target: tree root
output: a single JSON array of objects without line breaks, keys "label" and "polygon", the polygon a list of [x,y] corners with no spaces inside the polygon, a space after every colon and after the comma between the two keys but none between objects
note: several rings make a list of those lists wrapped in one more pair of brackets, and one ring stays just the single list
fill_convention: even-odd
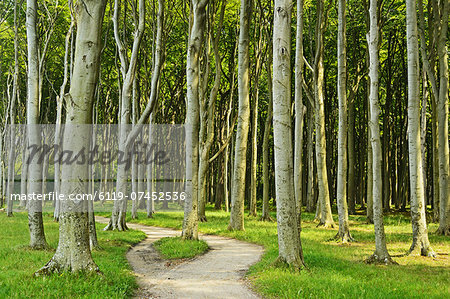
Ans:
[{"label": "tree root", "polygon": [[445,227],[439,226],[438,230],[436,232],[437,236],[438,235],[450,236],[450,227],[446,226]]},{"label": "tree root", "polygon": [[316,227],[332,228],[336,228],[336,225],[332,222],[319,222]]},{"label": "tree root", "polygon": [[269,215],[265,215],[261,216],[259,220],[262,221],[270,222],[274,222],[274,219]]},{"label": "tree root", "polygon": [[341,241],[343,245],[351,242],[356,242],[356,241],[349,232],[342,234],[339,232],[329,241]]},{"label": "tree root", "polygon": [[207,216],[202,215],[204,216],[200,216],[199,214],[198,219],[198,221],[201,222],[207,222],[208,221],[206,217]]},{"label": "tree root", "polygon": [[391,256],[381,257],[379,256],[374,253],[374,254],[369,257],[365,260],[364,259],[364,263],[368,264],[383,265],[398,265],[398,263],[393,260],[392,260]]},{"label": "tree root", "polygon": [[79,272],[87,274],[92,274],[103,275],[103,274],[95,263],[90,263],[86,264],[83,268],[75,271],[73,270],[71,265],[64,265],[53,258],[47,263],[47,264],[40,269],[34,273],[34,277],[47,276],[54,274],[60,274],[64,272]]}]

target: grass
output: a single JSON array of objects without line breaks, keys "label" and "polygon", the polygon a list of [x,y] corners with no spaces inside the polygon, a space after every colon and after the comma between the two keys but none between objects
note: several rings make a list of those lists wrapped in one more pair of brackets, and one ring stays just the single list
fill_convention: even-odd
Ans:
[{"label": "grass", "polygon": [[[336,233],[338,229],[329,229],[317,228],[313,220],[314,215],[310,213],[302,213],[302,242],[305,259],[308,269],[299,273],[274,267],[274,262],[278,256],[276,223],[262,222],[253,217],[245,219],[245,231],[227,231],[229,214],[209,208],[207,212],[208,222],[199,224],[199,232],[226,236],[263,245],[265,249],[265,253],[261,260],[250,269],[248,276],[257,291],[269,298],[409,298],[450,298],[450,262],[448,254],[450,250],[450,242],[448,238],[430,233],[429,237],[433,248],[439,254],[436,259],[421,257],[395,257],[394,260],[398,262],[398,266],[365,265],[362,261],[374,252],[374,242],[373,225],[367,224],[364,216],[350,216],[351,233],[358,242],[345,245],[335,241],[329,241]],[[402,255],[408,250],[412,240],[410,219],[407,213],[385,216],[386,234],[390,255]],[[139,213],[139,218],[135,220],[127,219],[131,222],[182,229],[183,212],[157,212],[152,219],[146,218],[145,213]],[[434,232],[437,228],[436,224],[430,223],[429,232]]]},{"label": "grass", "polygon": [[206,242],[202,240],[187,240],[183,241],[180,237],[166,237],[158,240],[153,245],[158,252],[166,259],[175,259],[192,258],[196,256],[204,253],[208,250],[208,246]]},{"label": "grass", "polygon": [[1,233],[2,238],[0,244],[0,298],[119,298],[130,297],[137,286],[136,282],[125,257],[127,250],[132,246],[145,238],[145,234],[139,231],[131,231],[124,233],[102,231],[103,224],[97,224],[97,231],[100,245],[102,250],[92,252],[94,260],[104,275],[93,275],[64,273],[60,275],[34,278],[33,273],[48,262],[53,255],[58,243],[58,224],[52,221],[52,214],[44,215],[44,222],[46,237],[51,249],[44,251],[34,251],[27,248],[29,241],[28,222],[26,213],[15,213],[13,217],[6,217],[6,213],[0,213]]}]

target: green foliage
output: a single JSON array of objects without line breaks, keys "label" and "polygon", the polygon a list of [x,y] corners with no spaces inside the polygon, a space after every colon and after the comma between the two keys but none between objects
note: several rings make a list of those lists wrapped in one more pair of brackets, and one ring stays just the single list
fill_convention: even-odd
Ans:
[{"label": "green foliage", "polygon": [[153,245],[158,252],[166,259],[173,259],[192,258],[196,256],[204,253],[208,250],[208,246],[206,242],[202,240],[182,240],[181,237],[165,237],[155,242]]},{"label": "green foliage", "polygon": [[[420,257],[394,257],[400,266],[377,266],[364,264],[363,260],[372,254],[374,250],[373,225],[366,223],[366,218],[362,216],[350,216],[351,230],[352,234],[358,242],[345,245],[329,240],[336,234],[337,229],[329,230],[318,228],[313,221],[314,215],[310,213],[303,213],[302,242],[307,270],[296,273],[287,269],[274,267],[278,255],[276,222],[262,222],[253,217],[245,219],[245,231],[227,231],[229,216],[226,212],[207,209],[208,222],[199,223],[199,232],[221,235],[263,245],[266,251],[260,262],[253,266],[248,274],[257,291],[270,298],[409,298],[413,297],[444,298],[449,297],[448,281],[450,281],[449,260],[447,255],[440,255],[435,259]],[[409,248],[412,240],[410,221],[406,215],[385,216],[387,241],[389,252],[394,255],[404,254]],[[138,219],[128,221],[157,226],[163,226],[181,229],[183,212],[156,212],[153,218],[146,218],[144,213],[140,214]],[[439,253],[448,253],[450,249],[450,241],[444,237],[430,234],[430,240],[434,250]],[[430,224],[428,229],[432,232],[437,229],[437,224]]]},{"label": "green foliage", "polygon": [[125,254],[130,247],[145,238],[145,234],[138,231],[130,231],[126,233],[112,232],[105,232],[101,230],[102,226],[98,225],[97,233],[102,251],[93,251],[92,255],[104,275],[90,275],[65,273],[51,276],[34,278],[32,273],[47,263],[53,255],[58,242],[58,224],[53,222],[50,214],[44,216],[44,222],[47,241],[52,249],[45,251],[33,251],[27,248],[29,239],[27,215],[23,213],[15,213],[13,217],[6,217],[6,213],[0,213],[0,223],[2,223],[2,241],[0,245],[0,298],[119,298],[130,297],[137,286],[135,279],[125,258]]}]

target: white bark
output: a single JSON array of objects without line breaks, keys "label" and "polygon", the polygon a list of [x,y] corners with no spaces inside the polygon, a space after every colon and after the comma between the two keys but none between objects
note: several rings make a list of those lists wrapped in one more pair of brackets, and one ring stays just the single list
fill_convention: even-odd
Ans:
[{"label": "white bark", "polygon": [[384,263],[387,264],[393,262],[387,250],[386,244],[382,210],[382,177],[381,173],[382,167],[382,158],[379,123],[379,116],[380,112],[378,96],[378,78],[379,74],[378,39],[379,32],[377,10],[377,0],[370,0],[369,16],[370,18],[370,29],[367,37],[368,43],[370,62],[369,70],[370,84],[370,111],[369,126],[371,134],[371,140],[373,160],[372,168],[373,170],[373,215],[375,234],[375,252],[368,260],[368,262]]},{"label": "white bark", "polygon": [[406,0],[406,22],[407,44],[408,74],[408,132],[409,160],[411,195],[411,219],[413,235],[413,242],[410,249],[410,253],[420,250],[420,254],[426,256],[434,256],[434,253],[430,246],[426,224],[425,203],[424,185],[422,168],[423,168],[421,149],[420,112],[419,69],[419,56],[418,37],[416,7],[416,0]]},{"label": "white bark", "polygon": [[304,0],[297,0],[297,15],[296,42],[295,65],[295,123],[294,166],[294,189],[298,216],[300,219],[301,211],[303,190],[302,173],[303,132],[303,121],[305,109],[302,98],[303,68],[303,4]]},{"label": "white bark", "polygon": [[198,239],[198,179],[199,157],[199,60],[204,31],[204,26],[206,15],[206,10],[207,0],[192,0],[192,6],[193,22],[190,30],[187,54],[187,64],[186,68],[187,76],[187,96],[186,127],[186,191],[187,195],[184,206],[184,215],[182,237],[184,239]]},{"label": "white bark", "polygon": [[[41,136],[39,128],[40,103],[39,98],[39,63],[38,48],[37,23],[37,0],[27,0],[26,24],[27,32],[28,58],[28,76],[27,121],[28,127],[27,131],[28,137],[28,145],[41,145]],[[30,247],[39,249],[47,247],[47,243],[45,239],[42,215],[42,201],[28,201],[28,215],[30,234]],[[40,194],[42,186],[42,166],[37,163],[36,159],[32,160],[29,166],[29,184],[28,193],[33,193]]]},{"label": "white bark", "polygon": [[291,77],[290,70],[291,14],[292,4],[287,0],[276,0],[274,8],[273,56],[273,115],[274,137],[275,167],[275,177],[277,208],[277,225],[278,231],[279,261],[286,263],[296,268],[301,268],[303,265],[303,256],[300,238],[300,232],[294,190],[294,181],[291,120],[291,100],[290,95]]},{"label": "white bark", "polygon": [[[119,53],[121,65],[121,71],[123,79],[122,89],[120,103],[121,101],[119,120],[120,124],[119,133],[119,150],[125,153],[128,151],[128,145],[131,103],[133,84],[136,75],[138,55],[145,27],[145,0],[139,0],[139,22],[135,28],[134,39],[132,47],[131,55],[128,62],[127,48],[125,49],[119,34],[119,18],[121,6],[118,0],[115,0],[113,23],[114,27],[114,34]],[[103,229],[108,230],[127,230],[126,221],[127,199],[123,199],[114,201],[114,206],[109,225]],[[117,173],[116,192],[123,192],[123,194],[128,194],[127,188],[128,180],[128,172],[124,163],[117,166]]]},{"label": "white bark", "polygon": [[[73,74],[67,104],[67,122],[63,143],[63,148],[72,150],[76,152],[90,147],[90,126],[84,125],[92,123],[92,107],[98,76],[100,61],[102,23],[106,5],[106,1],[84,0],[82,4],[78,2],[74,9],[77,26]],[[84,271],[89,272],[98,271],[98,267],[92,259],[89,241],[88,210],[88,204],[86,200],[77,203],[73,200],[61,201],[61,211],[59,219],[60,231],[58,247],[52,259],[34,275],[39,275],[65,271]],[[66,195],[84,193],[88,193],[88,185],[86,181],[89,175],[88,165],[75,163],[74,165],[61,165],[61,193]]]},{"label": "white bark", "polygon": [[231,205],[230,222],[228,228],[230,230],[244,230],[244,209],[245,189],[246,161],[248,137],[248,133],[250,121],[250,106],[249,83],[249,33],[251,18],[251,0],[241,0],[240,23],[239,48],[238,61],[238,70],[239,116],[236,137],[233,181],[231,191]]},{"label": "white bark", "polygon": [[337,48],[338,64],[338,84],[337,89],[339,105],[339,122],[338,145],[338,163],[337,186],[337,200],[339,220],[339,231],[337,236],[344,243],[352,240],[349,229],[347,197],[347,150],[348,118],[347,109],[348,111],[346,84],[347,77],[346,50],[346,0],[339,0],[338,7],[338,44]]},{"label": "white bark", "polygon": [[335,225],[332,216],[328,180],[326,160],[326,137],[325,130],[324,93],[324,67],[323,63],[324,55],[324,38],[323,36],[325,28],[324,11],[324,5],[323,0],[319,0],[318,7],[318,19],[316,43],[316,54],[314,71],[315,83],[315,106],[316,110],[315,114],[316,138],[315,149],[316,147],[316,155],[319,193],[320,209],[320,221],[319,225],[323,225],[325,227],[334,227]]}]

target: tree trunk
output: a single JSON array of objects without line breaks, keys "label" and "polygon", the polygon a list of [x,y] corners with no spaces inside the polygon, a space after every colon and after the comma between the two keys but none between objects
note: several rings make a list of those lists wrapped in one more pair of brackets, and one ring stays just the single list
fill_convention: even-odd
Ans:
[{"label": "tree trunk", "polygon": [[370,114],[369,125],[371,134],[371,138],[373,162],[372,169],[373,167],[373,216],[375,232],[375,251],[371,257],[366,262],[382,263],[387,264],[394,263],[391,258],[387,250],[386,244],[382,210],[382,164],[381,166],[382,156],[379,125],[379,114],[380,112],[378,96],[378,71],[379,67],[378,48],[378,31],[377,0],[370,0],[369,17],[370,15],[370,29],[367,36],[370,60],[369,72],[370,82]]},{"label": "tree trunk", "polygon": [[295,56],[295,129],[294,136],[295,134],[294,155],[294,191],[296,202],[297,214],[300,221],[302,203],[303,199],[302,168],[303,138],[303,122],[305,109],[302,98],[303,68],[304,63],[303,62],[303,0],[298,0],[297,5],[296,51]]},{"label": "tree trunk", "polygon": [[[27,17],[26,21],[28,52],[28,96],[27,103],[28,145],[41,145],[41,136],[39,126],[40,107],[39,102],[39,66],[38,47],[37,24],[37,0],[27,0]],[[32,200],[28,202],[28,215],[30,234],[30,247],[36,249],[42,249],[47,247],[47,243],[45,238],[42,214],[42,201]],[[42,166],[36,161],[30,161],[29,166],[29,187],[28,194],[34,193],[41,194],[42,182]]]},{"label": "tree trunk", "polygon": [[[145,0],[139,0],[139,14],[137,27],[134,33],[134,38],[130,60],[128,62],[127,50],[120,38],[118,25],[121,6],[118,0],[115,0],[113,21],[115,38],[118,49],[121,65],[121,71],[123,80],[120,103],[121,103],[119,119],[120,124],[119,129],[119,151],[123,152],[126,157],[128,153],[128,139],[132,134],[129,130],[132,93],[134,79],[136,75],[138,55],[145,27]],[[127,198],[115,200],[110,222],[103,230],[118,230],[120,231],[127,230],[126,222],[127,202]],[[116,192],[123,192],[123,194],[128,195],[128,170],[126,164],[122,163],[117,165],[117,173]],[[137,124],[141,124],[140,119]]]},{"label": "tree trunk", "polygon": [[283,263],[286,263],[295,268],[300,269],[304,264],[300,236],[300,231],[295,198],[294,187],[291,121],[291,106],[290,93],[291,79],[290,70],[291,12],[292,4],[287,0],[276,0],[274,10],[273,53],[273,76],[273,113],[274,135],[275,165],[275,180],[277,204],[277,221],[279,253],[278,260]]},{"label": "tree trunk", "polygon": [[251,0],[241,0],[240,25],[238,65],[239,116],[236,137],[233,181],[231,191],[231,205],[230,222],[228,228],[230,230],[244,230],[244,208],[245,190],[246,168],[246,161],[248,138],[248,134],[250,119],[249,75],[249,33],[251,18],[251,8],[252,10]]},{"label": "tree trunk", "polygon": [[410,183],[411,185],[411,219],[413,235],[413,242],[409,251],[411,253],[416,253],[420,250],[420,254],[426,256],[433,256],[435,255],[430,246],[426,224],[425,203],[424,185],[422,168],[423,166],[421,147],[420,115],[419,68],[419,54],[417,24],[416,7],[416,0],[408,0],[406,3],[406,18],[408,58],[408,132],[409,154]]},{"label": "tree trunk", "polygon": [[440,32],[437,46],[439,61],[440,77],[439,92],[439,96],[437,104],[438,118],[438,140],[439,146],[438,150],[439,158],[439,173],[440,219],[439,223],[438,234],[446,235],[450,235],[450,192],[449,169],[449,151],[448,118],[449,114],[448,109],[449,72],[448,61],[448,52],[446,47],[448,26],[449,7],[450,5],[447,1],[443,1],[441,13],[440,28]]},{"label": "tree trunk", "polygon": [[348,128],[347,123],[348,119],[347,112],[348,107],[347,103],[346,86],[347,73],[346,58],[346,19],[345,15],[346,9],[346,0],[339,0],[338,7],[338,55],[338,84],[337,88],[338,92],[339,108],[339,122],[338,145],[338,166],[337,189],[337,200],[339,219],[339,231],[336,237],[340,238],[344,244],[345,243],[352,240],[349,229],[347,198],[347,134]]},{"label": "tree trunk", "polygon": [[[99,1],[85,0],[83,4],[79,3],[74,7],[75,18],[77,22],[77,30],[74,65],[70,91],[67,97],[67,123],[62,147],[77,152],[90,147],[90,126],[84,124],[92,123],[92,107],[98,76],[100,61],[102,23],[106,5],[106,1]],[[87,201],[76,202],[71,200],[61,202],[59,245],[53,257],[45,266],[35,273],[35,275],[49,274],[53,272],[71,271],[98,272],[98,267],[92,259],[89,242],[88,210]],[[89,172],[87,163],[76,164],[72,165],[61,165],[61,192],[67,197],[71,194],[88,193],[88,187],[86,183]]]},{"label": "tree trunk", "polygon": [[323,0],[319,0],[318,7],[318,20],[317,39],[315,69],[315,105],[316,111],[315,115],[316,137],[316,154],[319,194],[319,198],[321,211],[320,224],[327,228],[331,228],[335,226],[332,215],[331,208],[328,179],[327,166],[325,122],[324,101],[324,69],[323,60],[324,53],[323,34],[325,29],[324,10],[324,5]]},{"label": "tree trunk", "polygon": [[184,239],[198,239],[198,197],[199,141],[199,62],[201,47],[203,41],[204,27],[206,15],[206,11],[205,7],[208,1],[206,0],[193,0],[192,4],[193,24],[190,30],[187,54],[187,98],[186,121],[186,146],[186,191],[187,195],[184,206],[184,215],[182,237]]},{"label": "tree trunk", "polygon": [[273,113],[273,105],[272,76],[272,72],[271,63],[273,59],[272,48],[269,44],[268,54],[268,58],[266,62],[267,79],[268,89],[268,93],[269,101],[267,109],[267,114],[264,127],[263,143],[262,147],[263,157],[263,201],[262,214],[261,221],[271,221],[269,202],[270,198],[269,163],[270,163],[269,158],[269,144],[271,129]]}]

